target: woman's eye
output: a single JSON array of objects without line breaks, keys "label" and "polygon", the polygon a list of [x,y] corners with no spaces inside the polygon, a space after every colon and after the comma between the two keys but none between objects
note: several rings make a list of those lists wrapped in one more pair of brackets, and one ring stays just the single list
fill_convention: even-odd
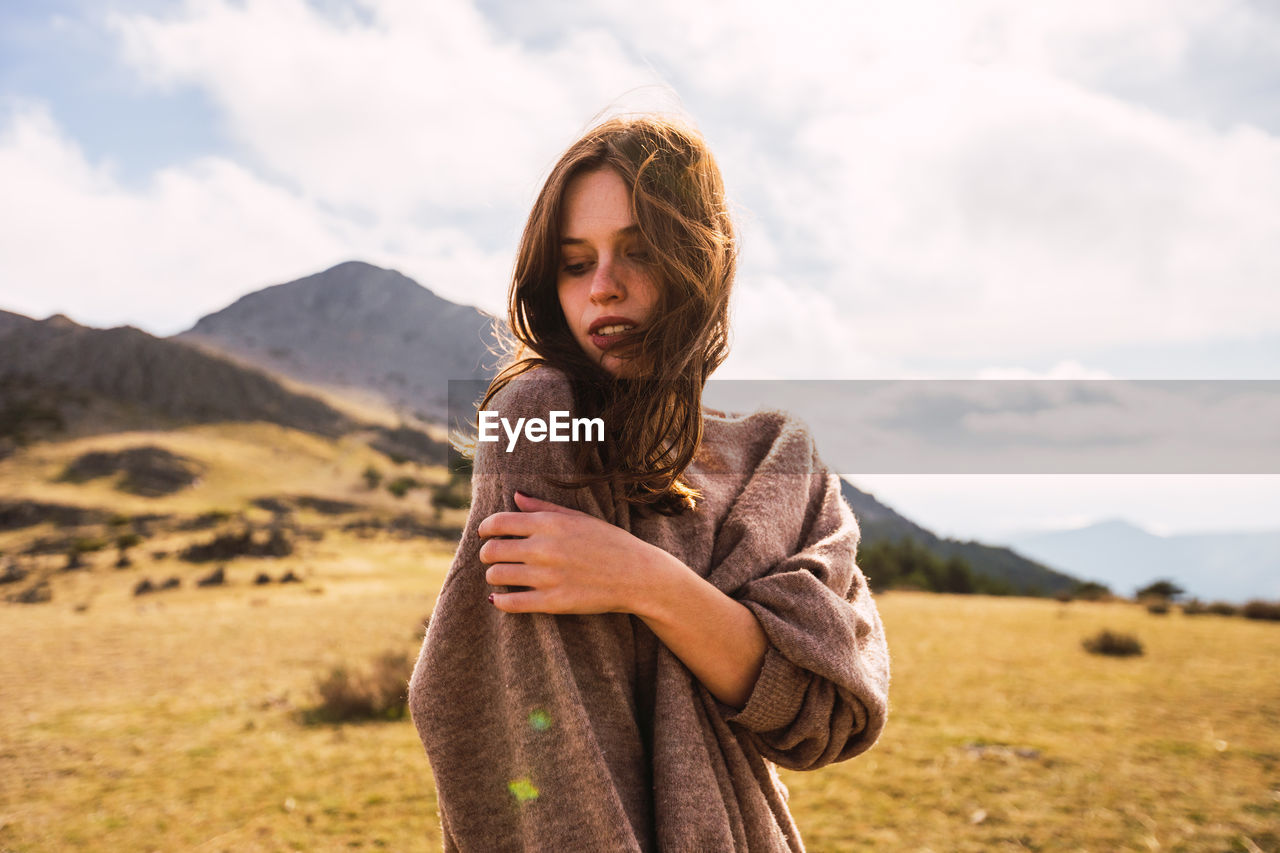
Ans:
[{"label": "woman's eye", "polygon": [[585,262],[577,262],[573,263],[565,263],[562,267],[563,272],[571,276],[578,276],[584,274],[587,270],[588,264]]},{"label": "woman's eye", "polygon": [[628,256],[632,259],[644,263],[650,262],[651,256],[649,252],[641,249],[637,249],[628,253]]}]

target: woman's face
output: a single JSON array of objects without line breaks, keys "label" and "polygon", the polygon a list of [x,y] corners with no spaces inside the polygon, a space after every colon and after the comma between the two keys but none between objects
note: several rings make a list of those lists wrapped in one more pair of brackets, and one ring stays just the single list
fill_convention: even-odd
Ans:
[{"label": "woman's face", "polygon": [[557,278],[559,299],[566,321],[574,337],[588,357],[616,376],[626,374],[627,360],[609,351],[625,332],[642,330],[654,313],[659,294],[650,260],[632,215],[630,193],[625,181],[612,169],[603,168],[575,176],[566,187],[560,231],[561,237],[559,272]]}]

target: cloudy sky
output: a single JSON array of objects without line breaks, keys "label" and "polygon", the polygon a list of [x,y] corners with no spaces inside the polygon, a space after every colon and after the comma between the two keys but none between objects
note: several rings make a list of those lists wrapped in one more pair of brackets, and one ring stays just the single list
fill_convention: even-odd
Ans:
[{"label": "cloudy sky", "polygon": [[[157,334],[175,334],[240,295],[354,258],[401,270],[447,298],[500,311],[517,237],[533,195],[558,153],[604,109],[681,109],[701,127],[721,162],[744,242],[735,309],[735,349],[724,376],[760,378],[1021,377],[1280,379],[1280,5],[1258,0],[913,0],[895,3],[555,2],[478,0],[9,0],[0,9],[0,307],[40,318],[59,311],[90,325],[132,324]],[[1171,510],[1140,520],[1183,528],[1192,515]],[[941,528],[966,532],[956,515]]]}]

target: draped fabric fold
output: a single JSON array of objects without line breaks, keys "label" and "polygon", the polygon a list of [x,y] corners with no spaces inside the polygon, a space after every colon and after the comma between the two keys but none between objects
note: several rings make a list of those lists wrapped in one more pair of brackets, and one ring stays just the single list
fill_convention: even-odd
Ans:
[{"label": "draped fabric fold", "polygon": [[[687,477],[704,493],[696,512],[677,517],[633,513],[604,486],[566,490],[547,481],[571,476],[576,452],[572,444],[521,442],[513,453],[493,444],[478,445],[473,481],[473,504],[459,548],[436,605],[410,687],[410,708],[434,773],[446,850],[481,851],[526,850],[803,850],[773,765],[806,770],[850,758],[873,745],[887,716],[888,654],[881,622],[855,558],[859,530],[839,492],[839,480],[820,463],[804,425],[778,411],[738,418],[706,417],[703,447]],[[717,701],[637,617],[625,614],[567,615],[502,613],[488,603],[477,525],[492,512],[515,511],[515,490],[598,516],[671,553],[757,616],[769,642],[764,666],[746,706],[736,710]],[[542,367],[514,381],[500,393],[491,406],[511,421],[574,409],[572,390],[562,374]]]}]

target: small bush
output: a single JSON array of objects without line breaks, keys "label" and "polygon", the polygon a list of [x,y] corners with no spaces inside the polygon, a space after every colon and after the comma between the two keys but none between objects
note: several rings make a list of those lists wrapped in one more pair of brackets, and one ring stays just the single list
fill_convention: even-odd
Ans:
[{"label": "small bush", "polygon": [[224,585],[226,582],[226,571],[224,566],[220,566],[208,574],[198,579],[196,583],[197,587],[211,587]]},{"label": "small bush", "polygon": [[354,672],[345,667],[336,667],[317,683],[316,688],[321,703],[304,716],[311,722],[343,722],[365,720],[396,720],[404,718],[407,713],[408,681],[412,673],[413,661],[404,652],[385,652],[376,658],[367,672]]},{"label": "small bush", "polygon": [[47,581],[41,581],[23,591],[9,597],[9,600],[16,603],[31,604],[47,603],[52,600],[52,591],[50,586]]},{"label": "small bush", "polygon": [[1239,614],[1239,608],[1229,603],[1219,601],[1208,605],[1208,612],[1215,615],[1230,616],[1235,616]]},{"label": "small bush", "polygon": [[118,535],[116,539],[116,545],[119,550],[123,551],[134,547],[141,543],[142,537],[136,533],[131,532]]},{"label": "small bush", "polygon": [[1189,616],[1202,615],[1209,613],[1209,607],[1197,598],[1193,598],[1182,605],[1182,613]]},{"label": "small bush", "polygon": [[1083,641],[1084,649],[1093,654],[1122,657],[1129,656],[1143,655],[1143,646],[1133,635],[1103,630],[1094,636]]},{"label": "small bush", "polygon": [[1072,595],[1078,599],[1088,601],[1099,601],[1109,599],[1112,594],[1110,588],[1098,582],[1089,581],[1077,584],[1072,590]]},{"label": "small bush", "polygon": [[82,537],[74,540],[72,544],[71,549],[78,553],[88,553],[100,551],[107,547],[108,542],[104,539],[95,537]]},{"label": "small bush", "polygon": [[24,580],[30,572],[16,563],[10,563],[0,575],[0,584],[15,583]]},{"label": "small bush", "polygon": [[413,477],[407,476],[401,476],[387,484],[387,489],[397,498],[402,498],[407,494],[409,490],[421,487],[422,483]]},{"label": "small bush", "polygon": [[1185,590],[1169,579],[1161,579],[1137,590],[1136,595],[1137,599],[1158,598],[1172,600],[1180,597],[1185,594]]},{"label": "small bush", "polygon": [[1168,600],[1160,599],[1151,599],[1146,602],[1146,608],[1149,613],[1155,615],[1167,615],[1170,611],[1170,604]]},{"label": "small bush", "polygon": [[1245,618],[1257,620],[1274,621],[1280,621],[1280,602],[1271,602],[1260,600],[1251,600],[1244,605],[1240,612]]},{"label": "small bush", "polygon": [[371,465],[364,470],[362,475],[368,489],[374,490],[381,484],[383,475],[378,469]]}]

